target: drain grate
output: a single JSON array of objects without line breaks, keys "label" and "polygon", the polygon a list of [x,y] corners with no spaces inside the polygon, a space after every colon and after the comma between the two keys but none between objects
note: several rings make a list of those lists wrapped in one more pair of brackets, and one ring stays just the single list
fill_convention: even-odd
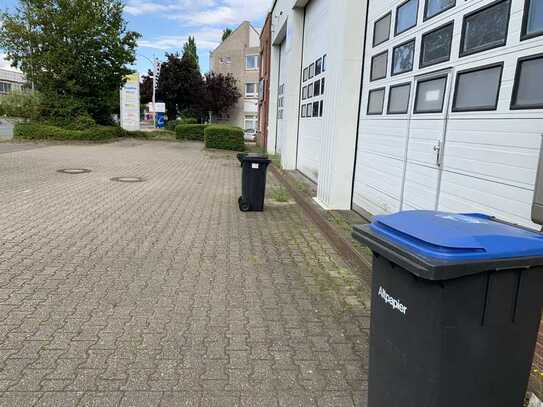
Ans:
[{"label": "drain grate", "polygon": [[111,181],[129,183],[134,183],[141,182],[145,181],[145,179],[141,177],[138,177],[126,176],[124,177],[117,177],[111,178]]},{"label": "drain grate", "polygon": [[70,168],[66,169],[60,169],[56,171],[60,173],[71,174],[78,174],[89,173],[92,171],[88,169],[76,168]]}]

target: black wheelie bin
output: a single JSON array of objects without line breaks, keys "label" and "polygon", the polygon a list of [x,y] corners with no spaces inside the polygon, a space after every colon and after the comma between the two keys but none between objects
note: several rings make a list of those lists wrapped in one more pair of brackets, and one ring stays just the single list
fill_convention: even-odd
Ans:
[{"label": "black wheelie bin", "polygon": [[241,161],[242,173],[242,194],[238,200],[240,210],[244,212],[253,211],[263,211],[266,186],[267,168],[271,162],[266,155],[254,154],[240,154],[237,158]]},{"label": "black wheelie bin", "polygon": [[373,268],[368,403],[368,407],[522,407],[526,390],[541,317],[543,298],[543,235],[533,230],[507,223],[483,214],[459,214],[429,211],[408,211],[390,215],[376,216],[370,225],[355,226],[353,236],[373,251]]}]

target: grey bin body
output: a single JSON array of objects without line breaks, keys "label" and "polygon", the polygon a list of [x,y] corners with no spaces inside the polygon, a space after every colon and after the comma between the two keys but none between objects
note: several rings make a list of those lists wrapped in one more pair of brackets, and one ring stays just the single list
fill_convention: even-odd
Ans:
[{"label": "grey bin body", "polygon": [[368,402],[368,407],[522,407],[525,394],[540,322],[543,299],[543,258],[538,257],[475,261],[443,261],[422,257],[376,232],[368,225],[354,227],[353,237],[373,250],[373,267]]}]

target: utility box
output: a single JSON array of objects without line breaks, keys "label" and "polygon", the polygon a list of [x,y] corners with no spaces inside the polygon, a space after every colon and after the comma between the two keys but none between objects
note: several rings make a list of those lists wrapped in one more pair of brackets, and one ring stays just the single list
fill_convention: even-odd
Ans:
[{"label": "utility box", "polygon": [[392,215],[375,217],[373,224],[355,227],[353,234],[356,239],[370,247],[374,254],[369,379],[369,407],[522,407],[526,390],[543,306],[543,235],[531,230],[506,223],[482,214],[458,214],[428,211],[409,211]]}]

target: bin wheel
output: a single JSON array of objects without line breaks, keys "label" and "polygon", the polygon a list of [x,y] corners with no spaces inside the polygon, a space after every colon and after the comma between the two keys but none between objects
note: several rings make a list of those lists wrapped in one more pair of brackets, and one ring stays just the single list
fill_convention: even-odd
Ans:
[{"label": "bin wheel", "polygon": [[250,209],[249,203],[245,200],[240,197],[239,202],[239,209],[243,212],[248,212]]}]

